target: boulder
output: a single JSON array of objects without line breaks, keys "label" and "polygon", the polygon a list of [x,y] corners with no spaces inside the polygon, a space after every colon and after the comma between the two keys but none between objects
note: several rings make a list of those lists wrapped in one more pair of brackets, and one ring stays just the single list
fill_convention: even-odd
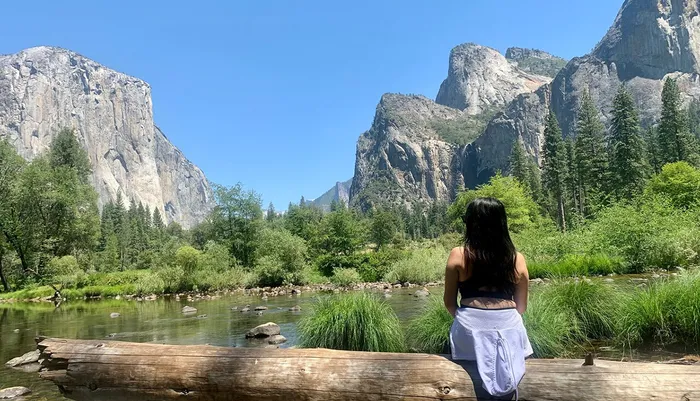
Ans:
[{"label": "boulder", "polygon": [[262,325],[256,327],[246,333],[246,338],[265,338],[274,336],[280,334],[280,326],[272,322],[269,322]]},{"label": "boulder", "polygon": [[414,296],[419,298],[428,297],[430,294],[428,290],[424,288],[419,290],[418,290],[413,294]]},{"label": "boulder", "polygon": [[110,318],[117,318],[121,316],[120,313],[118,313],[114,312],[110,314]]},{"label": "boulder", "polygon": [[19,357],[14,358],[8,361],[5,365],[12,368],[18,367],[29,364],[38,362],[40,355],[39,350],[34,350],[23,355]]},{"label": "boulder", "polygon": [[186,306],[182,308],[182,313],[187,314],[192,313],[196,313],[197,311],[197,309],[193,307],[189,306]]},{"label": "boulder", "polygon": [[290,308],[289,307],[289,311],[294,312],[299,312],[301,311],[301,307],[298,305],[296,305],[294,306]]},{"label": "boulder", "polygon": [[283,344],[283,343],[287,342],[287,340],[284,336],[280,335],[275,335],[268,338],[268,344],[275,345]]},{"label": "boulder", "polygon": [[264,306],[257,306],[256,308],[255,306],[255,311],[263,311],[268,310],[268,307]]},{"label": "boulder", "polygon": [[13,387],[7,388],[0,390],[0,399],[12,399],[26,395],[31,393],[31,390],[25,387],[16,386],[18,387]]}]

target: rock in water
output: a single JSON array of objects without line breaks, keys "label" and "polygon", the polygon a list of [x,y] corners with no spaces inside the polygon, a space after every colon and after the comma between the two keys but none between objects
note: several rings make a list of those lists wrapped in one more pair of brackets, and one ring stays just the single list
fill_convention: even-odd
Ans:
[{"label": "rock in water", "polygon": [[264,306],[257,306],[256,308],[255,306],[255,311],[263,311],[268,310],[268,307]]},{"label": "rock in water", "polygon": [[182,313],[187,314],[192,313],[196,313],[197,311],[197,309],[193,307],[189,306],[186,306],[182,308]]},{"label": "rock in water", "polygon": [[31,159],[46,151],[54,135],[63,127],[74,128],[92,163],[92,183],[98,192],[100,207],[115,199],[118,193],[151,209],[159,209],[166,222],[176,221],[186,229],[202,221],[213,206],[212,191],[202,171],[183,156],[154,124],[150,86],[145,82],[110,69],[69,50],[51,47],[34,47],[12,55],[0,56],[0,139],[7,139],[25,159]]},{"label": "rock in water", "polygon": [[413,294],[415,298],[416,297],[422,298],[423,297],[427,297],[430,295],[429,291],[425,288],[422,289],[417,291]]},{"label": "rock in water", "polygon": [[294,312],[299,312],[301,311],[301,307],[298,305],[296,305],[294,306],[290,308],[289,307],[289,311]]},{"label": "rock in water", "polygon": [[276,324],[272,322],[269,322],[262,325],[256,327],[246,333],[246,338],[264,338],[273,336],[281,334],[280,327]]},{"label": "rock in water", "polygon": [[40,350],[34,350],[23,355],[19,357],[14,358],[5,363],[5,366],[14,368],[29,364],[38,362],[40,355]]},{"label": "rock in water", "polygon": [[7,388],[0,390],[0,399],[12,399],[26,395],[31,393],[31,390],[25,387],[21,387],[17,386],[18,387],[13,387]]},{"label": "rock in water", "polygon": [[117,318],[121,316],[120,313],[118,313],[114,312],[116,313],[111,313],[110,316],[110,318]]},{"label": "rock in water", "polygon": [[268,344],[275,345],[283,344],[283,343],[287,342],[287,340],[284,336],[280,335],[275,335],[268,338]]}]

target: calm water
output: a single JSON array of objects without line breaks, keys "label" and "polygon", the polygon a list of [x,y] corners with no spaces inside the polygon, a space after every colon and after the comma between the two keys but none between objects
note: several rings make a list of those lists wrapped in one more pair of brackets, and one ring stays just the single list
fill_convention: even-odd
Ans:
[{"label": "calm water", "polygon": [[[34,393],[24,400],[51,400],[64,399],[58,392],[53,384],[40,380],[37,373],[26,373],[4,367],[6,361],[36,348],[34,339],[38,335],[67,338],[92,339],[111,339],[123,341],[178,344],[206,344],[234,347],[261,346],[244,338],[247,330],[267,322],[274,322],[280,325],[282,334],[289,340],[280,347],[294,346],[297,342],[296,323],[309,309],[310,304],[318,294],[304,294],[300,296],[270,298],[265,302],[254,296],[228,296],[213,300],[187,301],[183,299],[178,301],[165,298],[154,301],[119,301],[111,300],[87,302],[66,302],[57,309],[50,303],[40,304],[23,303],[13,304],[0,304],[0,387],[23,386],[30,388]],[[407,320],[418,313],[426,301],[409,295],[416,289],[393,290],[391,298],[387,299],[402,320]],[[240,309],[249,303],[253,307],[263,305],[269,308],[261,317],[253,312],[244,313],[230,310],[236,306]],[[191,316],[181,314],[181,308],[187,304],[198,309],[197,313]],[[301,306],[302,312],[289,312],[289,308],[296,305]],[[114,312],[122,314],[117,319],[109,316]],[[205,313],[207,318],[196,318]]]}]

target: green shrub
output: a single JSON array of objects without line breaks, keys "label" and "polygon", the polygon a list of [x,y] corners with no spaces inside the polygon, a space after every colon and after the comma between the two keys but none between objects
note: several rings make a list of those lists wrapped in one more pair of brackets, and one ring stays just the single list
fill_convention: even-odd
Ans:
[{"label": "green shrub", "polygon": [[360,275],[356,270],[352,269],[336,269],[331,279],[331,283],[337,286],[344,287],[350,287],[359,283],[363,281]]},{"label": "green shrub", "polygon": [[575,345],[582,336],[577,326],[575,316],[569,311],[561,309],[557,302],[553,302],[543,293],[535,292],[530,297],[527,310],[523,318],[528,335],[536,357],[541,358],[553,358],[570,356]]},{"label": "green shrub", "polygon": [[423,309],[419,316],[410,322],[407,329],[407,339],[410,349],[417,352],[436,354],[442,353],[449,349],[449,334],[453,319],[445,307],[442,299],[437,297],[431,297],[428,303]]},{"label": "green shrub", "polygon": [[[152,275],[142,277],[139,281],[143,280],[145,284],[153,283],[153,287],[156,288],[162,284],[162,290],[161,292],[173,294],[182,291],[186,291],[191,289],[191,282],[181,267],[170,266],[166,266],[158,269],[155,274],[158,278],[148,277]],[[137,283],[137,289],[141,288]],[[146,284],[144,288],[150,288]]]},{"label": "green shrub", "polygon": [[200,270],[207,271],[218,272],[220,273],[228,270],[236,264],[234,259],[233,261],[228,250],[225,246],[209,241],[204,245],[204,252],[200,255],[197,263]]},{"label": "green shrub", "polygon": [[162,271],[156,274],[148,274],[139,278],[135,285],[135,295],[142,295],[159,294],[168,293],[173,293],[178,292],[171,287],[168,287],[163,277],[167,277],[167,273],[162,275],[165,271]]},{"label": "green shrub", "polygon": [[615,320],[621,305],[621,298],[618,291],[608,285],[597,282],[575,281],[553,283],[545,289],[542,296],[562,310],[570,314],[574,317],[577,327],[577,332],[581,334],[583,341],[612,339],[615,334]]},{"label": "green shrub", "polygon": [[559,278],[583,276],[608,275],[613,273],[617,274],[624,273],[623,260],[618,257],[614,258],[606,255],[601,254],[588,256],[584,255],[571,254],[558,261],[544,262],[528,261],[528,270],[531,278]]},{"label": "green shrub", "polygon": [[355,351],[384,352],[401,352],[405,350],[404,338],[398,317],[389,305],[374,295],[366,293],[356,293],[347,295],[320,298],[312,307],[311,313],[302,318],[298,325],[298,329],[301,346],[308,348],[324,348]]},{"label": "green shrub", "polygon": [[254,286],[266,287],[265,286],[275,287],[284,285],[288,278],[288,273],[283,267],[283,263],[276,258],[270,256],[266,256],[258,259],[257,264],[253,271],[253,277]]},{"label": "green shrub", "polygon": [[202,252],[190,246],[183,246],[178,249],[175,256],[176,265],[184,271],[185,276],[189,277],[193,275],[198,268],[198,263]]},{"label": "green shrub", "polygon": [[683,161],[664,165],[662,171],[650,180],[645,189],[645,196],[656,196],[660,195],[669,198],[672,205],[677,208],[690,208],[700,205],[700,171],[686,162]]},{"label": "green shrub", "polygon": [[667,344],[680,343],[696,347],[700,346],[700,272],[684,273],[678,279],[660,281],[652,284],[646,289],[638,290],[627,296],[622,305],[617,319],[618,325],[618,342],[632,347],[644,344]]},{"label": "green shrub", "polygon": [[392,265],[384,279],[389,282],[408,282],[418,284],[423,284],[443,280],[448,253],[442,248],[430,248],[413,251],[407,258],[398,261]]},{"label": "green shrub", "polygon": [[82,280],[86,273],[79,267],[77,259],[71,255],[65,256],[51,259],[47,266],[46,281],[60,285],[61,288],[67,288],[76,287],[78,283]]},{"label": "green shrub", "polygon": [[512,231],[516,233],[534,226],[540,220],[539,213],[539,208],[529,194],[525,186],[512,177],[504,177],[497,173],[488,183],[481,186],[474,190],[468,190],[459,194],[456,200],[448,209],[448,214],[453,228],[459,232],[464,231],[464,225],[462,218],[466,212],[468,204],[474,199],[482,197],[492,197],[498,199],[505,205],[508,217],[509,227]]}]

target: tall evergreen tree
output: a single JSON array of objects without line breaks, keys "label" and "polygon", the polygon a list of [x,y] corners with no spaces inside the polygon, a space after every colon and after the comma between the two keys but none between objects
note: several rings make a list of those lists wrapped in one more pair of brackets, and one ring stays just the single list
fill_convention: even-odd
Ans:
[{"label": "tall evergreen tree", "polygon": [[690,133],[697,139],[700,139],[700,101],[693,99],[689,104],[687,110],[687,121]]},{"label": "tall evergreen tree", "polygon": [[580,193],[579,189],[580,185],[580,181],[576,167],[576,161],[575,144],[573,139],[569,137],[565,140],[567,171],[568,173],[565,180],[567,197],[565,201],[566,211],[569,214],[574,214],[583,215],[582,208],[580,204]]},{"label": "tall evergreen tree", "polygon": [[584,216],[590,215],[595,204],[602,194],[607,175],[608,165],[608,156],[606,151],[604,127],[600,120],[598,111],[587,89],[583,94],[577,120],[575,151],[575,169],[578,180],[577,193],[580,213]]},{"label": "tall evergreen tree", "polygon": [[638,113],[633,99],[625,87],[621,86],[613,102],[613,114],[609,145],[611,192],[617,197],[623,199],[631,199],[635,194],[640,193],[649,174],[649,167],[646,159],[645,144],[640,134],[640,123]]},{"label": "tall evergreen tree", "polygon": [[644,133],[643,137],[646,147],[647,156],[652,173],[656,174],[660,173],[663,166],[659,149],[658,133],[658,129],[654,127],[649,127]]},{"label": "tall evergreen tree", "polygon": [[681,107],[681,94],[675,79],[670,78],[666,80],[662,93],[662,107],[661,118],[658,129],[658,138],[660,161],[664,164],[680,161],[686,161],[692,164],[698,164],[698,154],[696,140],[691,134],[688,127],[687,114]]},{"label": "tall evergreen tree", "polygon": [[565,207],[567,172],[566,147],[562,137],[562,132],[554,112],[550,110],[546,123],[544,134],[543,161],[542,176],[543,188],[550,201],[549,205],[550,209],[556,217],[558,222],[559,227],[562,231],[566,231],[566,220]]},{"label": "tall evergreen tree", "polygon": [[160,210],[159,208],[154,208],[153,212],[152,223],[153,228],[157,231],[161,233],[162,233],[165,227]]},{"label": "tall evergreen tree", "polygon": [[277,213],[274,206],[272,202],[270,202],[266,213],[266,220],[269,222],[273,222],[277,217]]},{"label": "tall evergreen tree", "polygon": [[517,179],[521,183],[529,190],[531,195],[536,202],[540,203],[542,195],[542,187],[539,168],[533,159],[525,153],[522,143],[518,140],[515,140],[513,146],[509,160],[511,175]]}]

